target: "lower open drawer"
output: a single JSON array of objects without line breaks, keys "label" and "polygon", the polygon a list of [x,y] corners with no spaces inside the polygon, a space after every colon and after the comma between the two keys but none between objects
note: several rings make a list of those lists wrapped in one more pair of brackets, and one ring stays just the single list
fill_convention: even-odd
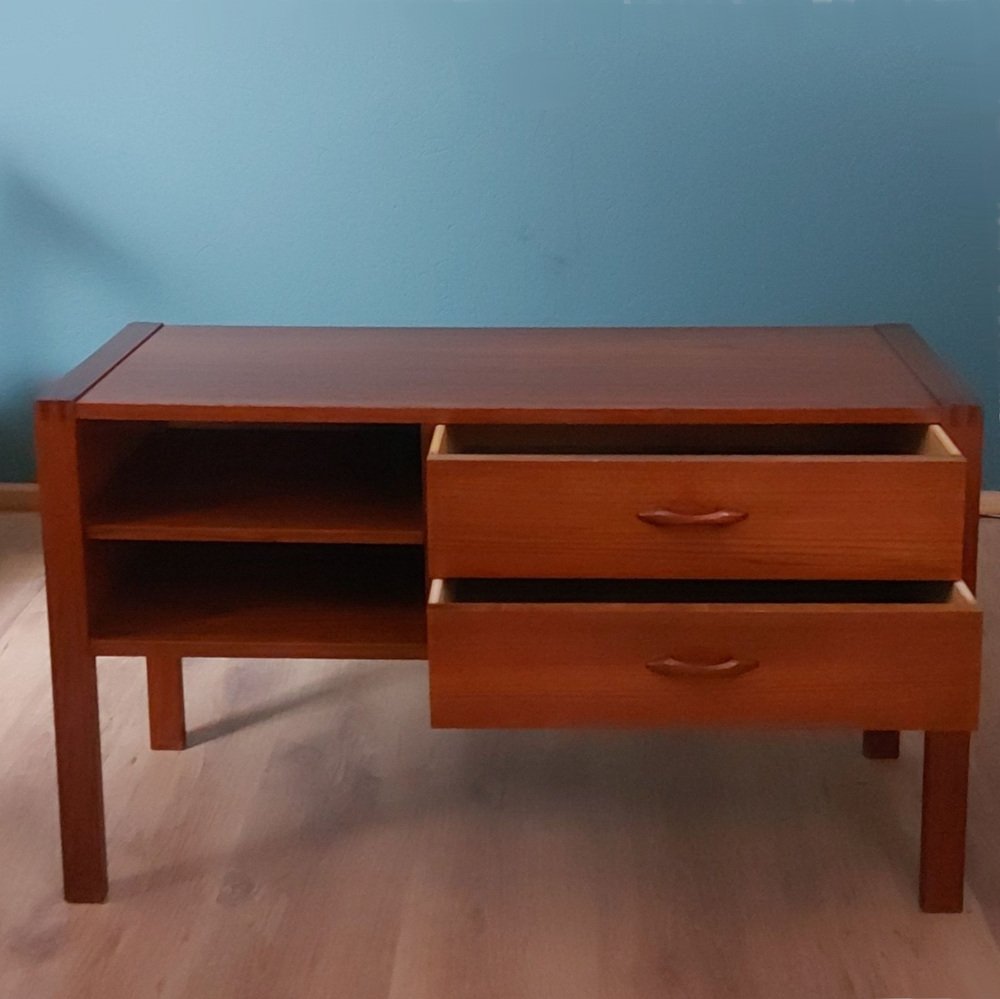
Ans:
[{"label": "lower open drawer", "polygon": [[823,725],[878,729],[974,729],[978,715],[981,614],[965,583],[811,583],[506,580],[435,580],[430,591],[428,622],[432,724],[439,727],[507,727],[709,725]]}]

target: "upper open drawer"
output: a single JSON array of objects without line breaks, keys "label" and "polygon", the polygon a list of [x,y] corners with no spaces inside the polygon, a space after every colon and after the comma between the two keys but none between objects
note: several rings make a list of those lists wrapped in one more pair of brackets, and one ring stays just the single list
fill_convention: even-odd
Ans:
[{"label": "upper open drawer", "polygon": [[966,461],[941,427],[905,425],[637,426],[438,426],[431,444],[427,469],[428,551],[431,574],[446,577],[524,577],[872,579],[957,579],[961,577]]}]

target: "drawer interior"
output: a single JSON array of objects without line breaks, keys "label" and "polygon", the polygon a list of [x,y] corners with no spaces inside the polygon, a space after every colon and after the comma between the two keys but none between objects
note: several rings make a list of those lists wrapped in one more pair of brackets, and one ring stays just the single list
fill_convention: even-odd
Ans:
[{"label": "drawer interior", "polygon": [[451,579],[434,581],[430,595],[430,604],[826,604],[895,604],[970,607],[975,599],[964,583],[911,581],[680,580],[635,579]]},{"label": "drawer interior", "polygon": [[467,455],[884,455],[952,459],[962,455],[939,425],[900,424],[700,425],[657,426],[629,425],[451,425],[438,427],[431,448],[430,458]]}]

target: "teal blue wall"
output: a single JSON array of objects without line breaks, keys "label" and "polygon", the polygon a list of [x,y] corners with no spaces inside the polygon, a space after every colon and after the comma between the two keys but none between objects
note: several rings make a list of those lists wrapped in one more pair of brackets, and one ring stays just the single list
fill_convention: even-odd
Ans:
[{"label": "teal blue wall", "polygon": [[722,324],[911,321],[970,378],[988,405],[991,485],[1000,488],[1000,443],[996,430],[1000,65],[999,0],[709,3],[503,3],[163,0],[3,0],[0,15],[0,480],[30,476],[29,401],[40,380],[71,366],[127,320],[347,324]]}]

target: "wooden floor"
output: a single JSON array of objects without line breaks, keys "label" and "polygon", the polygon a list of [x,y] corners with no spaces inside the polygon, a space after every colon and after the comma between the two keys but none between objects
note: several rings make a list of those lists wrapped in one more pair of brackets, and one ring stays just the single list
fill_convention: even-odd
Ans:
[{"label": "wooden floor", "polygon": [[975,744],[967,912],[956,916],[920,915],[916,895],[920,768],[920,740],[907,734],[899,761],[865,761],[855,732],[763,734],[431,731],[427,726],[426,678],[423,664],[229,661],[190,661],[187,666],[189,718],[196,746],[181,754],[148,751],[140,661],[102,660],[101,687],[112,888],[107,906],[66,906],[60,896],[44,602],[36,520],[32,514],[6,514],[0,525],[0,998],[61,999],[390,997],[394,999],[601,999],[1000,996],[1000,593],[1000,522],[984,522],[983,602],[988,612],[983,728]]}]

